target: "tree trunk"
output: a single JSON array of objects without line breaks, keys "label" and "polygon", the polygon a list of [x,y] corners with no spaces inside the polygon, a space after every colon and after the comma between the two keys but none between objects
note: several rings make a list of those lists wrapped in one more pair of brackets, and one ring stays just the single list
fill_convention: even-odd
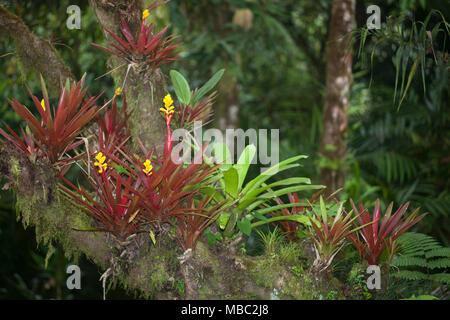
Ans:
[{"label": "tree trunk", "polygon": [[[160,114],[159,110],[162,105],[165,89],[165,81],[164,76],[158,68],[150,73],[133,66],[128,71],[128,66],[124,65],[124,61],[114,56],[111,56],[108,63],[111,70],[116,69],[112,74],[116,87],[120,87],[126,91],[127,96],[128,110],[132,113],[128,125],[131,131],[134,144],[138,136],[149,151],[153,145],[156,145],[158,151],[162,153],[165,135],[165,123]],[[127,1],[119,1],[113,4],[107,1],[94,0],[90,0],[90,3],[93,8],[99,22],[111,30],[118,35],[122,36],[120,29],[121,23],[120,16],[123,16],[129,25],[132,31],[135,31],[135,38],[140,25],[142,13],[142,8],[139,0]],[[104,35],[107,41],[114,42],[111,36],[104,30]],[[126,75],[126,81],[123,87],[123,85]]]},{"label": "tree trunk", "polygon": [[349,37],[343,38],[354,28],[355,10],[355,0],[333,0],[332,11],[327,48],[327,74],[325,104],[323,114],[323,131],[320,149],[321,153],[325,160],[321,168],[320,175],[320,183],[326,185],[329,193],[333,192],[344,184],[345,174],[344,163],[346,152],[346,139],[345,135],[347,127],[347,121],[349,104],[350,90],[352,79],[352,47],[348,46]]}]

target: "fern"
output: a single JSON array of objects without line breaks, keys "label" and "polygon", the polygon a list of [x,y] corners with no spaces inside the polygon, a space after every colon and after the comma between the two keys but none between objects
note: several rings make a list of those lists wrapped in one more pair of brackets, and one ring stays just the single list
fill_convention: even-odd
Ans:
[{"label": "fern", "polygon": [[450,274],[447,273],[450,266],[450,248],[442,247],[439,242],[432,237],[424,234],[411,232],[403,235],[398,239],[400,246],[398,254],[393,260],[391,265],[398,270],[392,273],[392,277],[405,280],[414,281],[421,280],[435,282],[439,284],[450,284]]}]

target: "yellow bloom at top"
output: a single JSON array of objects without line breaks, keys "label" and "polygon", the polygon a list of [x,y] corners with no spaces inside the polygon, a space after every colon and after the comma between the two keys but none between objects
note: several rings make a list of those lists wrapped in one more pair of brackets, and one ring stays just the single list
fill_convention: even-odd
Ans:
[{"label": "yellow bloom at top", "polygon": [[122,91],[122,90],[119,86],[115,91],[115,95],[121,95]]},{"label": "yellow bloom at top", "polygon": [[153,168],[149,159],[146,159],[146,161],[144,163],[145,169],[144,167],[143,171],[147,176],[150,176],[152,174],[152,170]]},{"label": "yellow bloom at top", "polygon": [[164,112],[166,117],[174,113],[174,110],[173,101],[170,95],[169,93],[168,96],[167,94],[163,100],[164,104],[164,107],[159,109],[161,110],[160,111]]},{"label": "yellow bloom at top", "polygon": [[103,152],[99,152],[96,157],[96,160],[101,164],[103,164],[105,162],[106,158],[102,153]]},{"label": "yellow bloom at top", "polygon": [[173,99],[172,99],[170,94],[167,94],[163,100],[164,104],[165,104],[165,108],[166,108],[170,107],[173,103]]},{"label": "yellow bloom at top", "polygon": [[45,111],[46,110],[44,98],[43,100],[42,98],[41,103],[42,109]]},{"label": "yellow bloom at top", "polygon": [[103,152],[99,152],[96,157],[96,161],[97,160],[93,165],[99,167],[99,173],[103,173],[107,168],[107,163],[105,163],[106,157],[101,153]]},{"label": "yellow bloom at top", "polygon": [[147,18],[149,15],[150,14],[148,9],[147,9],[145,10],[144,10],[142,14],[142,18],[143,20]]}]

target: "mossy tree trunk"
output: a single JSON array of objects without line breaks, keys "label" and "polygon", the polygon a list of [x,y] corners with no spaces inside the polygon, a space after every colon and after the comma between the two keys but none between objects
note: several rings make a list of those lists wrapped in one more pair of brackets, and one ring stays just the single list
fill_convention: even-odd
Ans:
[{"label": "mossy tree trunk", "polygon": [[[129,110],[132,114],[128,124],[135,142],[138,137],[149,151],[154,144],[158,151],[162,152],[165,135],[165,124],[159,110],[161,106],[165,91],[165,76],[161,73],[160,69],[153,70],[143,69],[138,65],[134,64],[129,65],[121,59],[112,55],[108,61],[108,65],[112,73],[116,87],[120,87],[126,91],[127,99]],[[99,22],[118,35],[122,35],[120,29],[121,23],[120,16],[124,17],[131,29],[135,34],[135,40],[141,22],[142,10],[143,10],[141,2],[137,0],[127,1],[117,1],[113,2],[97,0],[90,0],[90,3],[96,15]],[[114,42],[112,36],[104,30],[105,40]],[[123,85],[126,77],[125,85]]]}]

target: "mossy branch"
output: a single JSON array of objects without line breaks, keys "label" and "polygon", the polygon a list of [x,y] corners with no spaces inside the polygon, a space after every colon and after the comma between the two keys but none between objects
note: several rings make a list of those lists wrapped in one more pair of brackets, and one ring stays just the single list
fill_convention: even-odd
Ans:
[{"label": "mossy branch", "polygon": [[9,11],[4,7],[0,5],[0,35],[3,37],[9,37],[13,39],[16,50],[16,54],[21,63],[26,70],[33,70],[39,73],[43,76],[52,92],[59,92],[61,82],[65,83],[66,79],[75,80],[73,75],[49,40],[43,39],[33,34],[21,19],[17,16]]}]

